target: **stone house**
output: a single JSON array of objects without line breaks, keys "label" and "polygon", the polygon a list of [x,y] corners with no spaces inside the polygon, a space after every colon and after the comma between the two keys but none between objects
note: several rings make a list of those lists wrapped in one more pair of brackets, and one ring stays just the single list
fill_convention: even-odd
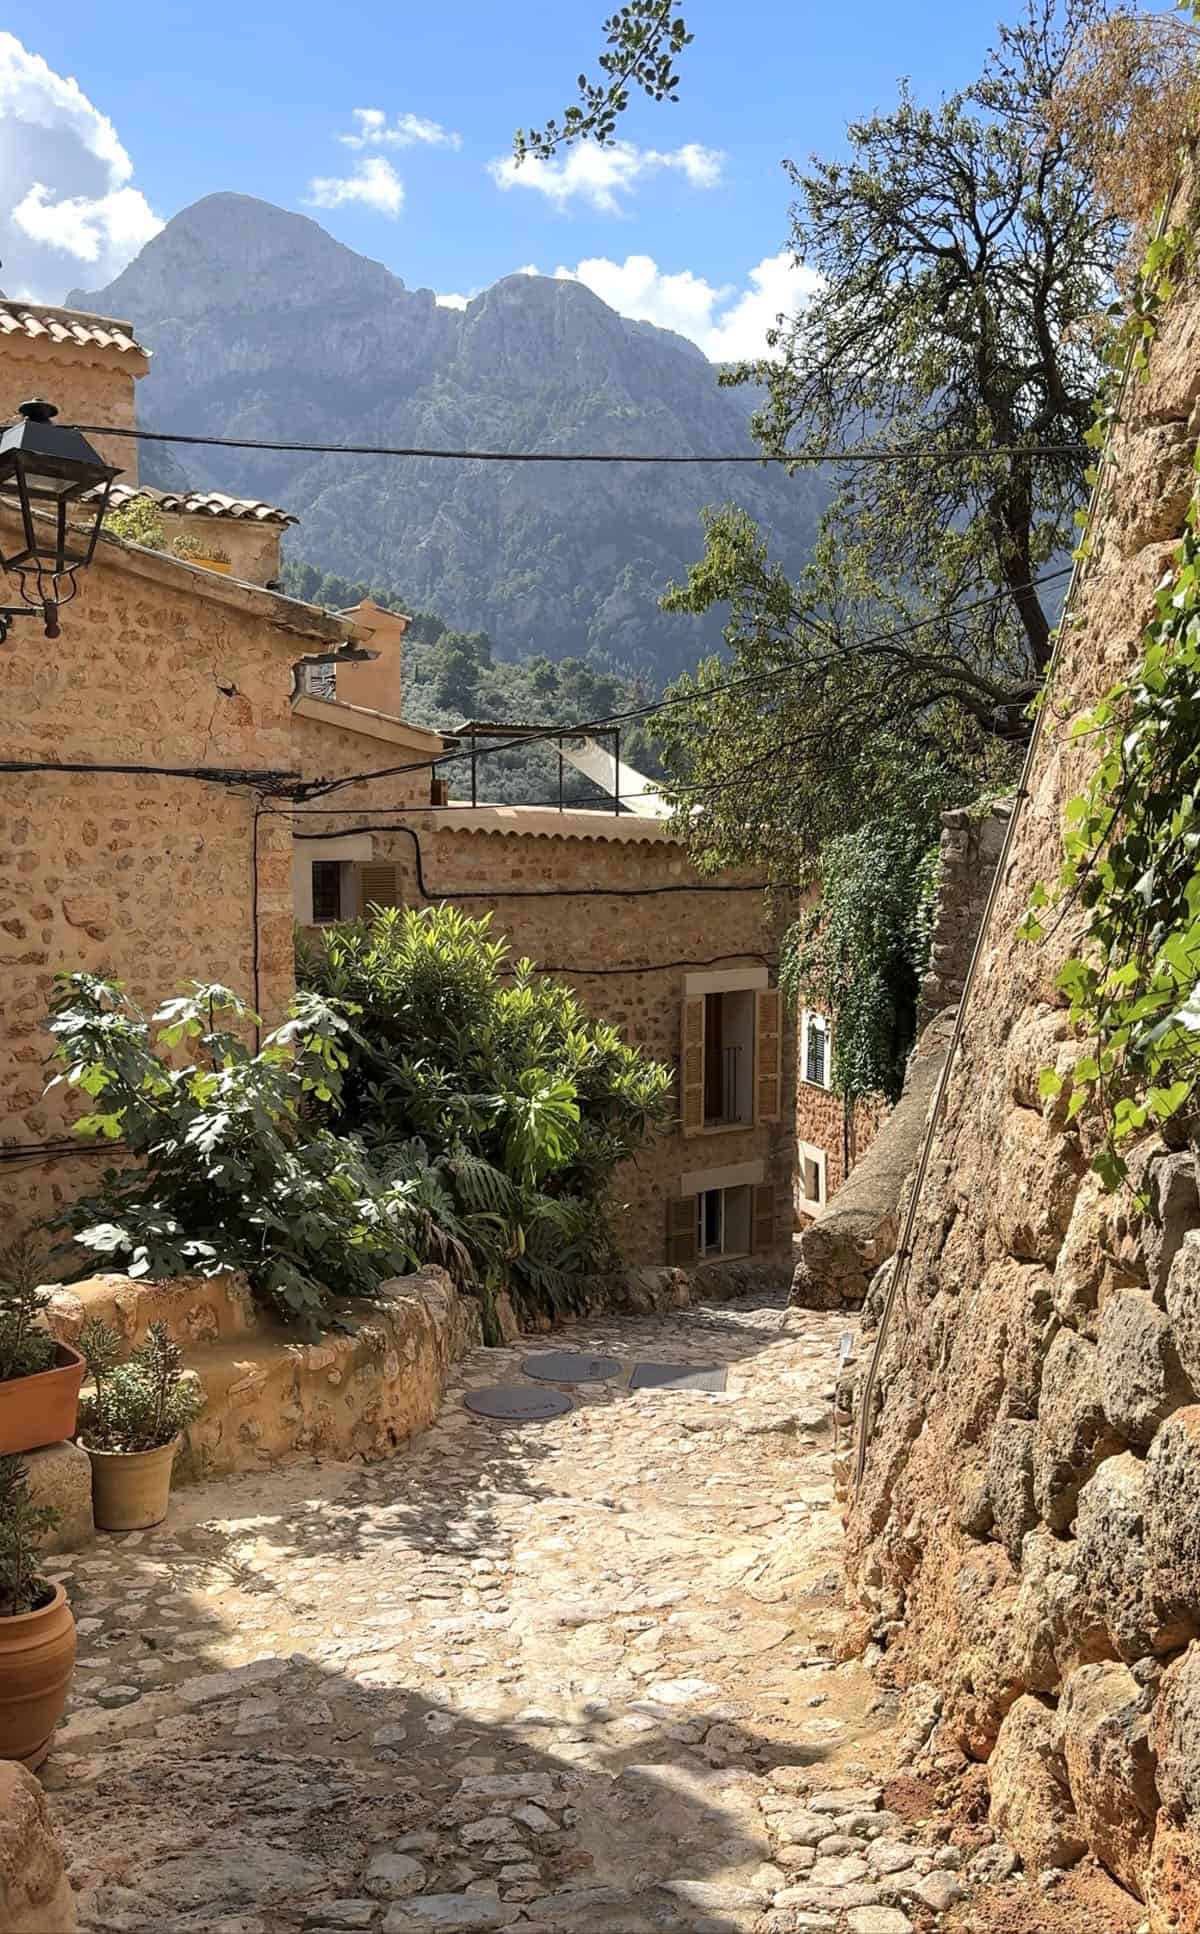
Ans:
[{"label": "stone house", "polygon": [[[252,583],[104,535],[51,644],[34,620],[16,619],[0,652],[0,831],[0,1213],[6,1229],[31,1221],[87,1187],[95,1159],[66,1138],[69,1111],[60,1089],[43,1096],[47,1041],[41,1029],[57,971],[78,968],[115,974],[138,1000],[155,1000],[190,979],[222,982],[249,996],[268,1024],[279,1016],[294,986],[290,825],[264,811],[264,789],[295,768],[289,693],[297,660],[341,645],[354,626]],[[124,322],[0,304],[0,415],[34,392],[57,402],[64,418],[118,424],[133,422],[133,386],[148,360]],[[113,438],[110,454],[136,479],[136,444]],[[255,521],[277,547],[261,570],[275,574],[280,523]],[[214,515],[220,529],[243,519]]]},{"label": "stone house", "polygon": [[[115,974],[138,1000],[154,1000],[190,979],[220,981],[247,995],[270,1025],[294,988],[293,920],[312,928],[378,903],[425,905],[445,900],[491,915],[514,951],[574,982],[587,1003],[654,1055],[680,1067],[680,1120],[618,1178],[628,1260],[638,1265],[740,1262],[786,1266],[790,1257],[794,1035],[772,978],[784,911],[771,912],[750,879],[700,880],[664,824],[633,815],[441,804],[432,774],[444,740],[402,719],[402,617],[367,602],[348,614],[326,613],[273,591],[286,512],[215,493],[166,493],[138,484],[134,441],[112,437],[104,453],[123,466],[116,501],[149,500],[170,539],[214,533],[228,568],[102,536],[52,651],[32,624],[17,622],[0,654],[0,898],[0,959],[7,981],[0,1035],[0,1200],[23,1223],[86,1188],[92,1157],[70,1142],[62,1090],[44,1097],[45,1017],[56,971],[78,967]],[[134,384],[148,360],[126,322],[0,303],[0,410],[9,415],[32,392],[49,396],[67,420],[132,426]],[[362,779],[295,809],[278,790],[291,778],[346,778],[384,768],[388,777]],[[333,669],[330,658],[350,644],[362,655]]]},{"label": "stone house", "polygon": [[797,1004],[797,1077],[795,1095],[796,1161],[793,1204],[796,1227],[803,1227],[820,1215],[870,1146],[889,1112],[884,1100],[858,1101],[848,1107],[833,1087],[833,1018],[818,1005],[814,996],[802,993]]},{"label": "stone house", "polygon": [[350,615],[379,656],[371,665],[343,665],[316,696],[323,668],[314,668],[309,689],[295,704],[298,758],[306,777],[340,779],[384,766],[412,768],[345,786],[295,813],[296,919],[312,928],[375,904],[419,906],[450,902],[475,915],[491,912],[493,932],[507,939],[513,953],[570,982],[593,1011],[620,1026],[627,1038],[677,1068],[680,1119],[616,1179],[623,1247],[630,1264],[686,1267],[721,1261],[788,1266],[791,1247],[793,1029],[773,978],[784,912],[769,910],[748,876],[702,882],[664,822],[630,813],[437,801],[441,786],[430,778],[444,741],[400,719],[403,619],[362,605]]}]

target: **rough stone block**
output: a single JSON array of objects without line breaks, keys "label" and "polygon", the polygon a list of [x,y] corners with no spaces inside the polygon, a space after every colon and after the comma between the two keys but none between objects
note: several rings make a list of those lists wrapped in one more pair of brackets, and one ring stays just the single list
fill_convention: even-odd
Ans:
[{"label": "rough stone block", "polygon": [[1171,1651],[1187,1641],[1194,1629],[1187,1619],[1169,1615],[1154,1587],[1145,1541],[1146,1463],[1129,1452],[1106,1459],[1079,1494],[1073,1562],[1089,1607],[1104,1624],[1119,1657],[1131,1663],[1150,1654]]},{"label": "rough stone block", "polygon": [[1106,1272],[1110,1197],[1095,1172],[1089,1172],[1082,1180],[1053,1273],[1053,1296],[1055,1309],[1060,1321],[1088,1336],[1094,1335],[1099,1294]]},{"label": "rough stone block", "polygon": [[1146,1544],[1153,1587],[1170,1610],[1200,1618],[1200,1438],[1200,1404],[1177,1411],[1163,1424],[1149,1450],[1146,1461]]},{"label": "rough stone block", "polygon": [[1037,1523],[1037,1510],[1034,1502],[1033,1461],[1035,1427],[1031,1422],[1002,1415],[993,1427],[989,1448],[987,1487],[997,1534],[1014,1563],[1019,1563],[1023,1538]]},{"label": "rough stone block", "polygon": [[1165,1295],[1167,1314],[1171,1325],[1174,1343],[1183,1371],[1195,1388],[1200,1389],[1200,1231],[1188,1231],[1172,1261],[1167,1277]]},{"label": "rough stone block", "polygon": [[1040,1384],[1047,1352],[1060,1325],[1053,1302],[1053,1276],[1044,1268],[1008,1264],[1013,1279],[1004,1286],[1005,1336],[1003,1365],[1008,1409],[1013,1417],[1031,1418],[1036,1414]]},{"label": "rough stone block", "polygon": [[1164,1302],[1170,1268],[1188,1231],[1200,1227],[1200,1209],[1194,1160],[1189,1152],[1156,1155],[1149,1163],[1147,1177],[1150,1207],[1142,1229],[1142,1249],[1149,1286],[1157,1301]]},{"label": "rough stone block", "polygon": [[1057,1747],[1054,1713],[1039,1700],[1028,1695],[1017,1701],[1003,1722],[988,1766],[991,1800],[989,1816],[992,1826],[1016,1849],[1027,1867],[1035,1870],[1071,1867],[1086,1850],[1086,1842],[1071,1802],[1064,1761]]},{"label": "rough stone block", "polygon": [[0,1762],[0,1926],[5,1934],[74,1934],[78,1924],[75,1903],[40,1785],[23,1767],[11,1762]]},{"label": "rough stone block", "polygon": [[1029,1108],[1014,1108],[1005,1119],[999,1161],[998,1182],[993,1209],[996,1230],[1003,1247],[1016,1259],[1053,1264],[1064,1240],[1086,1162],[1074,1132],[1064,1132]]},{"label": "rough stone block", "polygon": [[1195,1394],[1181,1366],[1168,1316],[1147,1294],[1128,1288],[1110,1299],[1101,1312],[1097,1339],[1101,1391],[1105,1412],[1114,1429],[1133,1445],[1148,1446],[1159,1426],[1175,1409],[1195,1401]]},{"label": "rough stone block", "polygon": [[1162,1803],[1176,1824],[1189,1824],[1194,1831],[1200,1831],[1200,1644],[1192,1644],[1163,1674],[1154,1708],[1150,1733],[1151,1744],[1157,1757],[1157,1788]]},{"label": "rough stone block", "polygon": [[1022,1545],[1019,1586],[1012,1603],[1009,1621],[1009,1669],[1022,1690],[1048,1694],[1056,1694],[1066,1674],[1082,1664],[1109,1656],[1110,1644],[1102,1615],[1092,1606],[1078,1567],[1078,1541],[1054,1536],[1042,1526],[1029,1533]]},{"label": "rough stone block", "polygon": [[37,1506],[49,1506],[59,1513],[59,1523],[44,1539],[42,1549],[48,1552],[74,1551],[86,1545],[94,1538],[92,1499],[91,1463],[86,1451],[77,1444],[63,1441],[28,1453],[23,1458],[31,1499]]},{"label": "rough stone block", "polygon": [[1049,1349],[1043,1375],[1034,1448],[1034,1495],[1041,1516],[1055,1531],[1067,1530],[1074,1519],[1079,1491],[1104,1457],[1124,1447],[1109,1424],[1102,1404],[1097,1347],[1068,1328],[1061,1330]]},{"label": "rough stone block", "polygon": [[1155,1758],[1149,1739],[1148,1696],[1124,1664],[1098,1663],[1082,1667],[1068,1678],[1059,1712],[1062,1748],[1076,1813],[1091,1850],[1125,1887],[1142,1899],[1159,1802],[1155,1779]]}]

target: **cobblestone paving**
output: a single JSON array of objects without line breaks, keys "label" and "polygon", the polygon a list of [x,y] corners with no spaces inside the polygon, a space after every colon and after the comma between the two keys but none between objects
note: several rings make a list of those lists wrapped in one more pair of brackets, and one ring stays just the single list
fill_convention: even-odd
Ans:
[{"label": "cobblestone paving", "polygon": [[[470,1416],[463,1389],[519,1378],[522,1350],[477,1352],[463,1363],[435,1427],[389,1465],[298,1467],[176,1493],[169,1525],[56,1561],[80,1620],[79,1694],[44,1774],[90,1934],[282,1934],[282,1930],[519,1930],[529,1933],[908,1934],[961,1894],[956,1848],[917,1840],[882,1804],[871,1756],[893,1720],[860,1667],[835,1663],[842,1623],[838,1519],[831,1488],[831,1409],[839,1320],[757,1300],[656,1318],[589,1320],[555,1342],[620,1359],[622,1381],[576,1388],[574,1412],[545,1424],[501,1425]],[[728,1367],[725,1393],[626,1389],[628,1370],[641,1358]]]}]

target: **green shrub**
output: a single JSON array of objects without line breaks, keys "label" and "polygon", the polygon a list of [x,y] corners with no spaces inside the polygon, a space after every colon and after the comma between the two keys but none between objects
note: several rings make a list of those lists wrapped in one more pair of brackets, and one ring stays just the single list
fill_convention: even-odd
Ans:
[{"label": "green shrub", "polygon": [[416,1258],[405,1234],[410,1217],[402,1194],[381,1183],[355,1136],[339,1136],[304,1117],[307,1104],[336,1102],[352,1030],[346,1013],[311,992],[298,993],[285,1022],[253,1053],[243,1037],[254,1017],[236,996],[222,986],[201,986],[165,1003],[150,1021],[115,982],[87,974],[63,976],[48,1025],[62,1070],[50,1084],[67,1083],[93,1099],[93,1111],[75,1123],[78,1132],[120,1142],[145,1165],[108,1171],[96,1194],[70,1204],[57,1222],[96,1257],[139,1278],[243,1270],[258,1296],[285,1317],[313,1329],[330,1317],[329,1295],[372,1295],[381,1281],[412,1267]]},{"label": "green shrub", "polygon": [[53,1367],[56,1355],[55,1339],[36,1321],[49,1304],[49,1292],[40,1287],[39,1253],[29,1237],[17,1239],[0,1251],[0,1382],[41,1372]]},{"label": "green shrub", "polygon": [[142,1344],[125,1362],[120,1361],[121,1338],[115,1330],[95,1318],[84,1325],[78,1343],[95,1386],[80,1402],[80,1437],[89,1448],[106,1452],[143,1452],[169,1444],[202,1409],[205,1399],[194,1376],[184,1372],[181,1348],[170,1338],[165,1322],[152,1323]]},{"label": "green shrub", "polygon": [[59,1513],[51,1507],[34,1505],[29,1495],[26,1470],[19,1455],[0,1456],[0,1616],[19,1616],[49,1602],[51,1587],[38,1574],[39,1548],[43,1537],[59,1522]]},{"label": "green shrub", "polygon": [[[429,1217],[456,1246],[455,1263],[487,1291],[504,1283],[527,1314],[577,1306],[584,1278],[615,1260],[605,1198],[617,1165],[635,1154],[668,1112],[670,1077],[667,1070],[624,1042],[614,1027],[590,1018],[571,991],[520,961],[505,983],[506,943],[490,938],[489,923],[444,906],[420,911],[393,909],[325,932],[323,950],[301,953],[299,975],[313,992],[356,1013],[337,1107],[343,1124],[360,1134],[378,1170],[408,1191],[414,1216]],[[414,1245],[428,1255],[429,1234],[411,1223]]]},{"label": "green shrub", "polygon": [[77,1131],[121,1143],[141,1164],[106,1172],[96,1193],[67,1207],[57,1223],[94,1256],[139,1278],[243,1270],[260,1301],[311,1331],[337,1317],[333,1297],[373,1295],[385,1279],[435,1261],[482,1298],[489,1325],[493,1294],[506,1286],[527,1315],[579,1306],[584,1279],[615,1261],[605,1199],[615,1168],[640,1148],[668,1108],[670,1075],[584,1012],[570,990],[520,964],[504,984],[505,946],[488,937],[487,924],[443,908],[424,913],[381,912],[373,920],[329,931],[324,954],[307,956],[288,1020],[253,1053],[244,1037],[254,1017],[228,988],[204,985],[165,1003],[149,1021],[116,983],[86,974],[62,976],[49,1023],[63,1082],[92,1098]]}]

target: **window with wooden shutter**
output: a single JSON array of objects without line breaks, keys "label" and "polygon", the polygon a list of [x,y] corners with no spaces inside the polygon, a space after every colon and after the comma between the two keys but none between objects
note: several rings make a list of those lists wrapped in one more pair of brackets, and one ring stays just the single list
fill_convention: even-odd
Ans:
[{"label": "window with wooden shutter", "polygon": [[773,1184],[765,1183],[754,1187],[752,1194],[752,1218],[751,1251],[756,1255],[770,1252],[775,1248],[776,1240],[775,1192]]},{"label": "window with wooden shutter", "polygon": [[701,997],[684,999],[681,1016],[681,1044],[679,1078],[679,1098],[681,1130],[685,1137],[702,1133],[705,1125],[705,998]]},{"label": "window with wooden shutter", "polygon": [[696,1264],[698,1251],[697,1236],[697,1204],[695,1196],[668,1198],[666,1205],[666,1264],[672,1267],[688,1267]]},{"label": "window with wooden shutter", "polygon": [[757,1021],[755,1037],[756,1083],[756,1119],[764,1124],[780,1120],[782,1079],[781,1066],[781,996],[779,990],[767,988],[757,993]]},{"label": "window with wooden shutter", "polygon": [[395,863],[369,862],[360,867],[360,902],[363,913],[367,913],[373,906],[392,907],[400,904],[397,883],[397,869]]},{"label": "window with wooden shutter", "polygon": [[315,925],[339,921],[342,917],[341,864],[335,860],[319,860],[311,863],[312,917]]}]

